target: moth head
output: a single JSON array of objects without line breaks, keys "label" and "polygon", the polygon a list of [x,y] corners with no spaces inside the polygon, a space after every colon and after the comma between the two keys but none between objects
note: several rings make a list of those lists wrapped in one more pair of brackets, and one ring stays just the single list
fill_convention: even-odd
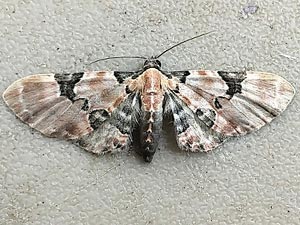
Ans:
[{"label": "moth head", "polygon": [[144,70],[151,68],[153,68],[160,69],[161,65],[161,63],[158,59],[154,58],[151,58],[147,59],[144,63],[144,67],[143,65]]}]

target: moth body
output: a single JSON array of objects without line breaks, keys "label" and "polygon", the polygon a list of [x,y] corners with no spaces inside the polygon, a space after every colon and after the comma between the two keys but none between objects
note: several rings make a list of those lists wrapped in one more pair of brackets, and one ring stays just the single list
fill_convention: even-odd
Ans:
[{"label": "moth body", "polygon": [[145,161],[150,162],[155,152],[159,142],[162,127],[163,113],[163,105],[164,91],[162,85],[162,79],[164,78],[160,71],[155,68],[148,68],[141,76],[143,86],[141,90],[141,100],[142,104],[141,113],[141,120],[139,121],[140,133],[141,152],[143,156]]}]

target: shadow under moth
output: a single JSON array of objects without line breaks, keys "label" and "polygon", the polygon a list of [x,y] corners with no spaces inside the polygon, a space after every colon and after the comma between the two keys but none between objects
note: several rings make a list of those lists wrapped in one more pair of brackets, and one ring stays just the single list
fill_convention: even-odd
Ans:
[{"label": "shadow under moth", "polygon": [[[131,57],[146,59],[143,68],[135,72],[109,71],[94,71],[64,74],[40,74],[28,76],[16,81],[6,89],[3,95],[4,100],[10,109],[25,123],[47,136],[71,140],[79,146],[88,151],[97,154],[112,153],[128,150],[131,146],[134,138],[139,139],[141,153],[145,161],[150,162],[157,148],[160,139],[163,119],[167,116],[172,117],[177,143],[181,150],[193,152],[207,152],[217,147],[229,137],[244,135],[260,128],[270,122],[284,110],[293,98],[295,92],[293,86],[280,76],[271,73],[246,71],[242,72],[211,71],[207,70],[167,71],[161,70],[161,64],[158,59],[161,55],[180,44],[205,35],[205,33],[181,42],[166,50],[157,56],[149,58],[141,57]],[[133,137],[133,130],[138,130],[139,137]]]}]

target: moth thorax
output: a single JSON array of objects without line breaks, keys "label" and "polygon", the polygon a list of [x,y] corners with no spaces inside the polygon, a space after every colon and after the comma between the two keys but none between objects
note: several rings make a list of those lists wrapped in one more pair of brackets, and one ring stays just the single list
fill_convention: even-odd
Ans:
[{"label": "moth thorax", "polygon": [[161,88],[161,75],[159,71],[155,69],[151,68],[144,72],[143,80],[144,86],[144,91],[147,93],[156,93],[160,92]]}]

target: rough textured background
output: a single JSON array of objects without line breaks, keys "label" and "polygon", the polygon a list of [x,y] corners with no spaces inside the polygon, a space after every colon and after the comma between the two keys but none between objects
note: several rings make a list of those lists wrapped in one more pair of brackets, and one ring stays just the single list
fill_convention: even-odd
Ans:
[{"label": "rough textured background", "polygon": [[[285,112],[271,124],[252,134],[229,141],[216,151],[208,154],[187,154],[179,151],[172,136],[165,133],[160,148],[151,164],[146,164],[135,154],[98,157],[88,153],[67,142],[44,137],[16,119],[0,99],[0,224],[10,225],[17,224],[208,224],[300,224],[300,148],[299,93],[295,99]],[[278,73],[291,82],[299,92],[300,84],[299,48],[300,44],[300,5],[298,0],[273,1],[269,0],[252,1],[200,0],[173,1],[109,0],[67,0],[0,0],[0,92],[17,79],[33,73],[64,72],[73,72],[87,69],[134,70],[140,67],[143,62],[136,60],[107,61],[86,67],[87,63],[102,57],[126,55],[138,55],[151,56],[180,41],[197,34],[213,30],[217,32],[177,48],[161,58],[164,69],[211,69],[234,70],[250,69]],[[249,4],[260,6],[256,13],[247,16],[240,11]]]}]

